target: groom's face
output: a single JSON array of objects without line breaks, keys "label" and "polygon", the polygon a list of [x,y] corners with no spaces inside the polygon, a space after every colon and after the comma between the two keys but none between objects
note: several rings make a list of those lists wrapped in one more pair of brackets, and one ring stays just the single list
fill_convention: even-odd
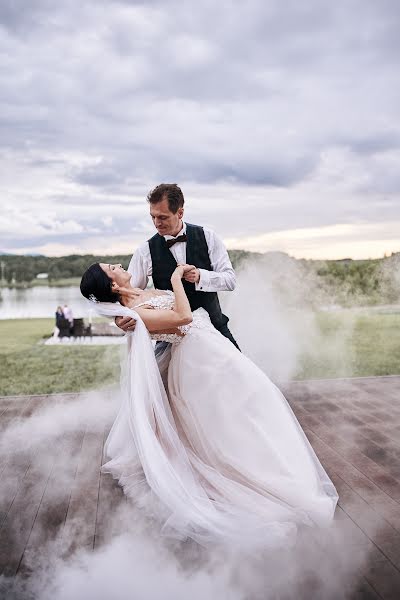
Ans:
[{"label": "groom's face", "polygon": [[153,222],[159,234],[163,236],[168,235],[176,236],[180,231],[182,226],[183,208],[179,208],[176,213],[171,212],[169,208],[168,199],[166,198],[155,204],[150,204],[150,214],[153,220]]}]

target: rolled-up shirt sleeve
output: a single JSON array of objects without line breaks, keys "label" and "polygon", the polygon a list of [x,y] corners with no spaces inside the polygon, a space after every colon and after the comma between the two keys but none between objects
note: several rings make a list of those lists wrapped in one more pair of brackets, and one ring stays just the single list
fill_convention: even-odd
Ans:
[{"label": "rolled-up shirt sleeve", "polygon": [[212,230],[204,228],[205,235],[209,251],[210,262],[213,270],[209,271],[205,269],[199,269],[200,275],[200,280],[195,286],[197,291],[211,292],[228,291],[234,290],[236,285],[236,276],[227,251],[223,243]]}]

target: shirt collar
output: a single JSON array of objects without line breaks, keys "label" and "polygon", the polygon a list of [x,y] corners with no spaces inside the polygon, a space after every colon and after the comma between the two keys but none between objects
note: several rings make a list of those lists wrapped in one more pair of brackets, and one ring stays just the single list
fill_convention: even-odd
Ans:
[{"label": "shirt collar", "polygon": [[178,237],[184,234],[186,234],[186,224],[183,220],[182,223],[182,228],[177,235],[178,236],[166,235],[163,236],[165,240],[176,239],[176,237]]}]

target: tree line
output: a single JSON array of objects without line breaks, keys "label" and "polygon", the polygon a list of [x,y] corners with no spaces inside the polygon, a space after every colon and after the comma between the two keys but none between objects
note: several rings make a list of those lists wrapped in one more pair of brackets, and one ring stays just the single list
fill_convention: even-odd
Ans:
[{"label": "tree line", "polygon": [[325,292],[326,297],[331,296],[335,303],[342,306],[351,305],[377,304],[384,303],[391,304],[400,302],[400,253],[395,253],[387,258],[366,260],[326,261],[320,264],[316,263],[315,268],[321,291]]},{"label": "tree line", "polygon": [[[274,271],[279,286],[280,273],[287,274],[288,263],[293,264],[301,271],[304,282],[310,281],[310,292],[318,298],[317,304],[332,303],[344,306],[400,302],[400,252],[381,259],[361,260],[332,260],[326,261],[301,259],[297,260],[282,253],[269,253],[263,254],[247,252],[242,250],[230,250],[229,254],[234,268],[246,267],[247,261],[253,262],[259,260],[261,265],[267,259],[274,262],[277,267]],[[39,273],[47,273],[49,283],[54,285],[61,280],[81,277],[83,273],[93,262],[120,263],[127,269],[132,255],[73,255],[60,257],[9,255],[0,255],[1,277],[2,285],[31,285]],[[266,271],[266,277],[271,278],[271,271]]]},{"label": "tree line", "polygon": [[[76,254],[72,255],[57,257],[51,257],[39,255],[9,255],[5,254],[0,256],[0,277],[3,283],[11,286],[15,284],[30,284],[36,279],[38,274],[42,273],[46,273],[50,283],[65,279],[81,277],[84,271],[94,262],[115,263],[120,263],[124,268],[128,267],[132,255],[80,255]],[[248,257],[251,253],[241,250],[234,250],[230,252],[231,260],[237,267],[244,258]]]}]

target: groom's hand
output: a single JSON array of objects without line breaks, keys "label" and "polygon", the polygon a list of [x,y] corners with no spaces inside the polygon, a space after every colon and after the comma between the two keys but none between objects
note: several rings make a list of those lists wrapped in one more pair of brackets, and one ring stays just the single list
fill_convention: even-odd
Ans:
[{"label": "groom's hand", "polygon": [[136,324],[136,320],[130,317],[126,317],[118,316],[115,319],[115,321],[116,325],[125,332],[130,332],[134,331]]},{"label": "groom's hand", "polygon": [[199,269],[198,269],[194,266],[193,265],[192,269],[186,271],[183,278],[187,281],[193,283],[198,283],[200,279],[200,274]]}]

